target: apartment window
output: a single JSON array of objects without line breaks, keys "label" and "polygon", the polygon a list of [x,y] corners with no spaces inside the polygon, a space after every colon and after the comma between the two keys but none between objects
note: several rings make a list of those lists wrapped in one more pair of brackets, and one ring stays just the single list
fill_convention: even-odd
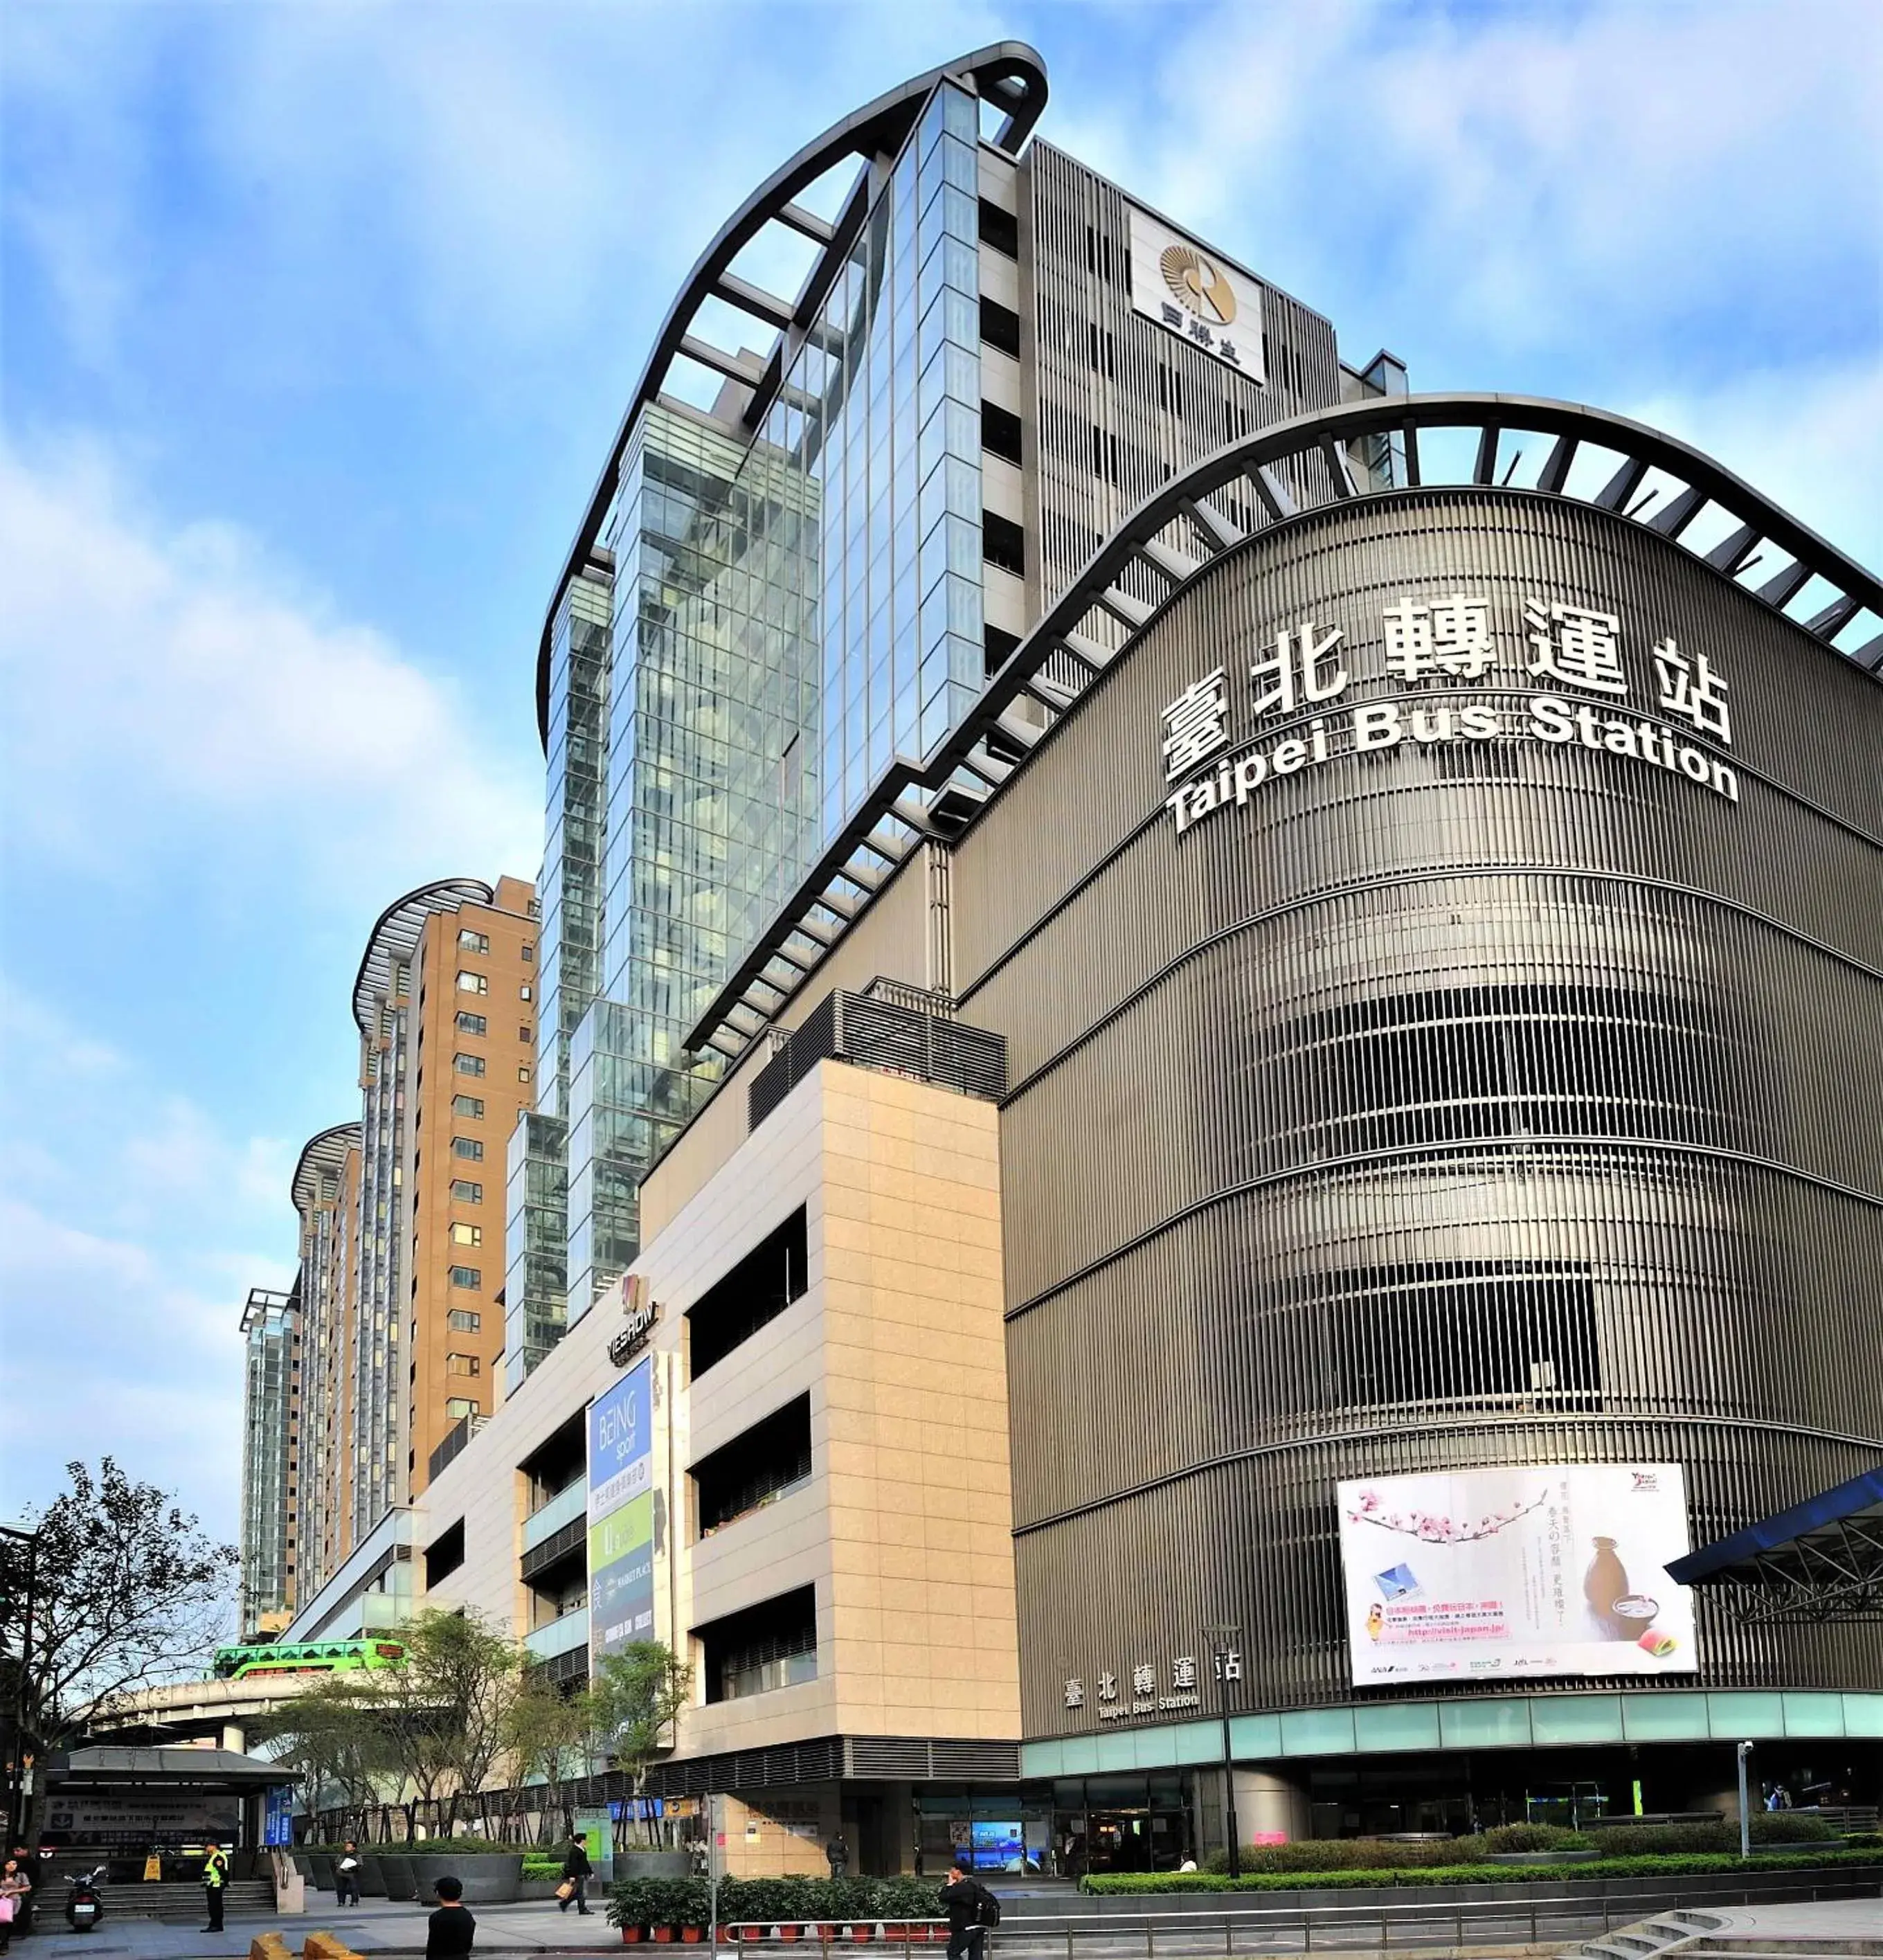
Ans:
[{"label": "apartment window", "polygon": [[486,1073],[486,1066],[484,1058],[479,1056],[460,1052],[454,1055],[453,1066],[456,1072],[469,1076],[482,1077]]},{"label": "apartment window", "polygon": [[533,1000],[533,989],[530,983],[523,983],[520,988],[520,998],[526,1003]]},{"label": "apartment window", "polygon": [[448,1325],[451,1331],[476,1333],[481,1331],[481,1314],[476,1311],[463,1309],[451,1309],[448,1315]]},{"label": "apartment window", "polygon": [[479,1139],[455,1137],[453,1140],[453,1151],[455,1157],[472,1161],[482,1161],[485,1154],[484,1144]]},{"label": "apartment window", "polygon": [[533,944],[525,943],[521,948],[521,957],[526,961],[533,961],[535,951]]},{"label": "apartment window", "polygon": [[[991,624],[984,624],[984,667],[986,673],[991,676],[999,670],[1011,656],[1019,645],[1019,636]],[[991,753],[991,738],[990,735],[990,750]]]},{"label": "apartment window", "polygon": [[479,1357],[453,1352],[447,1355],[447,1372],[448,1375],[474,1377],[481,1376],[481,1360]]},{"label": "apartment window", "polygon": [[465,1561],[465,1524],[461,1518],[426,1548],[425,1556],[426,1584],[428,1589],[440,1583],[444,1577],[460,1567]]},{"label": "apartment window", "polygon": [[450,1238],[454,1244],[472,1247],[482,1247],[482,1227],[463,1223],[453,1223],[450,1228]]},{"label": "apartment window", "polygon": [[992,512],[983,511],[984,557],[988,562],[1017,577],[1025,575],[1024,535],[1021,527]]},{"label": "apartment window", "polygon": [[532,1079],[532,1069],[529,1064],[520,1064],[518,1068],[517,1078],[520,1083],[529,1083]]},{"label": "apartment window", "polygon": [[519,1027],[519,1039],[526,1042],[533,1039],[533,1029],[530,1024],[520,1024]]},{"label": "apartment window", "polygon": [[483,1099],[460,1093],[453,1097],[452,1106],[453,1115],[474,1119],[482,1119],[485,1113]]},{"label": "apartment window", "polygon": [[446,1413],[456,1420],[476,1415],[481,1412],[479,1402],[474,1398],[452,1398],[447,1400]]},{"label": "apartment window", "polygon": [[696,1630],[705,1650],[706,1699],[710,1704],[737,1699],[817,1678],[814,1588],[809,1586],[732,1615]]},{"label": "apartment window", "polygon": [[992,402],[983,399],[981,409],[983,447],[989,453],[1018,466],[1023,463],[1023,429],[1019,417]]},{"label": "apartment window", "polygon": [[481,1182],[463,1179],[453,1179],[450,1185],[450,1196],[455,1201],[472,1204],[482,1204],[483,1197],[483,1188]]},{"label": "apartment window", "polygon": [[460,1033],[478,1037],[485,1036],[488,1031],[487,1017],[483,1015],[465,1010],[459,1010],[456,1016],[456,1026]]},{"label": "apartment window", "polygon": [[490,941],[487,934],[466,928],[460,930],[457,943],[461,950],[479,954],[488,954],[490,950]]},{"label": "apartment window", "polygon": [[481,1290],[481,1269],[463,1266],[452,1266],[449,1272],[449,1283],[453,1287],[472,1290]]},{"label": "apartment window", "polygon": [[984,342],[1016,358],[1019,352],[1020,321],[1017,313],[983,295],[980,302],[980,321],[981,336]]},{"label": "apartment window", "polygon": [[488,994],[488,978],[484,975],[462,969],[457,973],[456,983],[458,991],[479,995]]},{"label": "apartment window", "polygon": [[984,198],[979,201],[979,240],[1004,256],[1017,259],[1019,254],[1017,217]]}]

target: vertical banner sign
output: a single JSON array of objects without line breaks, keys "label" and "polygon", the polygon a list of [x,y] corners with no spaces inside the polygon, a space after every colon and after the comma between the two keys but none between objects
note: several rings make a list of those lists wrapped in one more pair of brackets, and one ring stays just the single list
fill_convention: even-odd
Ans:
[{"label": "vertical banner sign", "polygon": [[263,1844],[269,1847],[286,1847],[292,1845],[292,1806],[294,1792],[291,1787],[271,1786],[266,1790]]},{"label": "vertical banner sign", "polygon": [[652,1357],[647,1357],[589,1408],[587,1429],[588,1494],[587,1513],[590,1602],[590,1645],[591,1671],[603,1656],[654,1637]]}]

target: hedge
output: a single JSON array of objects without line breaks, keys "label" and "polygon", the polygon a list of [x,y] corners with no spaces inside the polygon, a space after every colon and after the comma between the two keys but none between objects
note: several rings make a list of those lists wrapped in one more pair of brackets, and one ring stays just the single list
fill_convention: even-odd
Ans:
[{"label": "hedge", "polygon": [[[1398,1842],[1366,1838],[1298,1841],[1280,1845],[1245,1847],[1240,1861],[1244,1873],[1356,1869],[1431,1869],[1484,1862],[1490,1853],[1570,1850],[1593,1851],[1606,1858],[1661,1854],[1737,1853],[1738,1827],[1722,1823],[1657,1825],[1621,1822],[1582,1833],[1540,1823],[1501,1825],[1478,1835],[1423,1842]],[[1780,1814],[1757,1820],[1751,1834],[1755,1844],[1831,1841],[1837,1834],[1818,1819]],[[1220,1851],[1211,1855],[1206,1869],[1217,1876],[1227,1873],[1226,1856]]]},{"label": "hedge", "polygon": [[[1235,1880],[1211,1873],[1089,1875],[1080,1881],[1083,1892],[1104,1895],[1281,1891],[1407,1885],[1552,1883],[1595,1879],[1685,1876],[1754,1869],[1794,1869],[1877,1863],[1877,1852],[1869,1849],[1816,1850],[1802,1848],[1759,1857],[1748,1866],[1735,1854],[1699,1853],[1609,1857],[1566,1866],[1519,1866],[1479,1863],[1444,1865],[1398,1862],[1370,1867],[1324,1863],[1320,1868],[1260,1870]],[[1395,1853],[1423,1847],[1379,1845],[1376,1840],[1372,1849]]]},{"label": "hedge", "polygon": [[[719,1918],[721,1923],[849,1923],[883,1920],[931,1920],[940,1917],[937,1882],[916,1879],[856,1876],[839,1879],[799,1877],[724,1879],[719,1888]],[[707,1882],[701,1878],[680,1879],[641,1879],[620,1881],[610,1887],[608,1914],[612,1924],[628,1927],[707,1925],[711,1904]]]}]

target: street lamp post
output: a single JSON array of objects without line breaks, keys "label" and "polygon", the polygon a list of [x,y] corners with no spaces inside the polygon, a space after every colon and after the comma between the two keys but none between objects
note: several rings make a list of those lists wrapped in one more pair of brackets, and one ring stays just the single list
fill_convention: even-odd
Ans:
[{"label": "street lamp post", "polygon": [[1736,1748],[1740,1838],[1740,1855],[1743,1861],[1750,1858],[1750,1826],[1748,1785],[1748,1760],[1755,1745],[1750,1741],[1741,1741]]},{"label": "street lamp post", "polygon": [[1239,1627],[1231,1623],[1207,1627],[1203,1631],[1212,1652],[1218,1686],[1222,1737],[1228,1873],[1233,1880],[1240,1877],[1239,1832],[1235,1804],[1229,1685],[1240,1675]]},{"label": "street lamp post", "polygon": [[14,1685],[12,1744],[8,1770],[7,1834],[9,1843],[19,1843],[23,1837],[29,1799],[25,1785],[25,1722],[36,1601],[37,1533],[0,1526],[0,1535],[25,1545],[26,1574],[21,1626],[21,1654]]}]

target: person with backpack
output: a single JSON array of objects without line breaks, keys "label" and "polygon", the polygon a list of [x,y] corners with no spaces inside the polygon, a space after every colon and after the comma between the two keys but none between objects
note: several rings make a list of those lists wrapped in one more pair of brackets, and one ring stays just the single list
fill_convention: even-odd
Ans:
[{"label": "person with backpack", "polygon": [[1000,1906],[994,1895],[969,1874],[959,1862],[950,1864],[947,1882],[939,1892],[939,1901],[949,1922],[948,1960],[984,1960],[987,1931],[1000,1923]]}]

